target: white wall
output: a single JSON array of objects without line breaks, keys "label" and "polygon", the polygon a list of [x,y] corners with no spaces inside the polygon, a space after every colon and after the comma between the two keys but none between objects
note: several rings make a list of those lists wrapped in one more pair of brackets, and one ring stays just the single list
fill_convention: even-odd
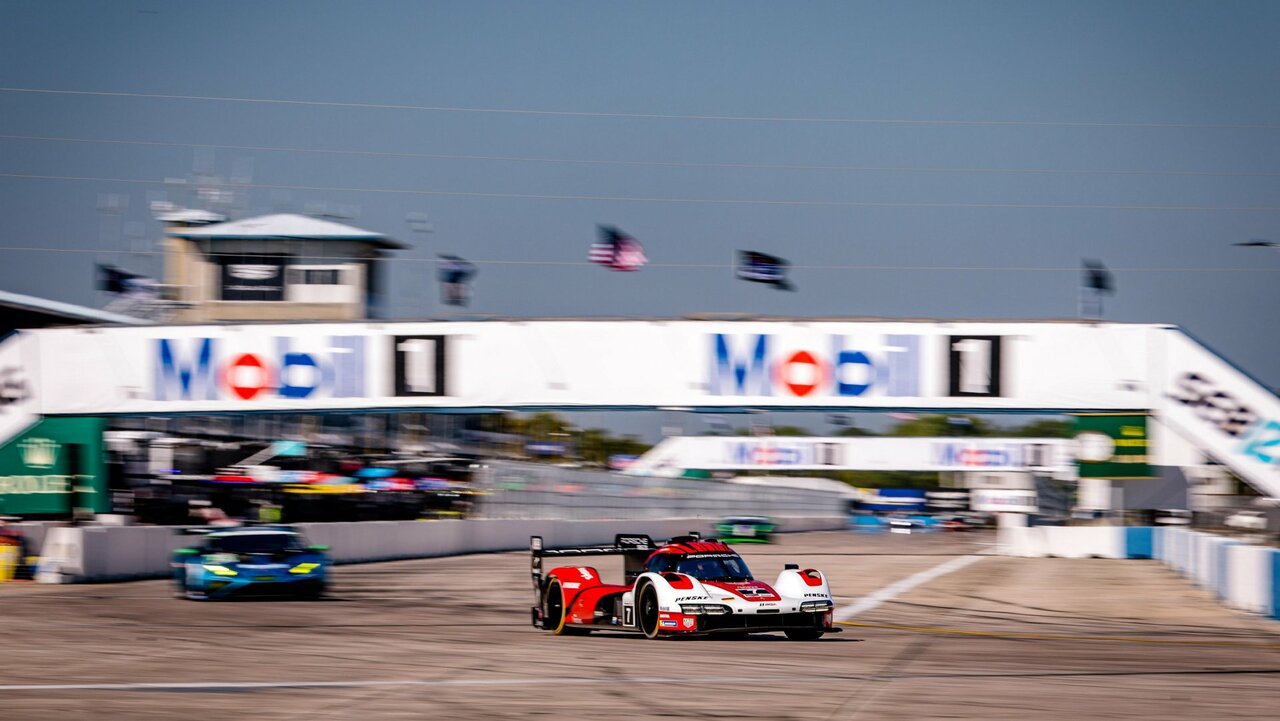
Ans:
[{"label": "white wall", "polygon": [[[710,520],[691,518],[651,520],[564,521],[560,520],[483,520],[393,521],[296,524],[311,543],[329,545],[329,555],[338,564],[394,560],[528,549],[530,535],[543,535],[545,547],[610,544],[617,533],[645,533],[657,540],[694,531],[706,535],[711,531]],[[57,527],[48,529],[44,542],[45,556],[41,559],[37,580],[54,583],[111,581],[168,576],[172,551],[192,544],[195,539],[171,527],[121,526],[113,527]],[[848,525],[844,516],[777,518],[781,531],[840,530]]]}]

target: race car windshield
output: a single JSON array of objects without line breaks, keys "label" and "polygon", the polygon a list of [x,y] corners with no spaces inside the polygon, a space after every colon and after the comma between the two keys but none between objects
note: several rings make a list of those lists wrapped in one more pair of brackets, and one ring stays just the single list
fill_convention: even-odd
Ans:
[{"label": "race car windshield", "polygon": [[265,534],[236,534],[207,538],[210,551],[239,554],[254,553],[275,553],[284,551],[301,550],[302,546],[298,536],[293,534],[281,533]]},{"label": "race car windshield", "polygon": [[677,564],[675,570],[680,573],[686,574],[702,581],[743,581],[752,580],[751,573],[742,558],[725,558],[700,558],[694,559],[688,558],[680,560]]}]

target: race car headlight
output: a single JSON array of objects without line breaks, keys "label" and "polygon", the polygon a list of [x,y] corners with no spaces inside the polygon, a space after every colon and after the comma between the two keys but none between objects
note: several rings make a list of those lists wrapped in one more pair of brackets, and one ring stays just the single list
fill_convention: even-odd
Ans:
[{"label": "race car headlight", "polygon": [[716,604],[681,604],[681,611],[688,615],[698,615],[702,614],[715,615],[729,614],[730,610],[727,606]]},{"label": "race car headlight", "polygon": [[816,600],[814,601],[806,601],[802,603],[800,608],[802,612],[824,612],[832,608],[834,604],[829,600]]},{"label": "race car headlight", "polygon": [[204,564],[203,568],[217,576],[234,576],[238,575],[236,571],[225,566],[214,564]]},{"label": "race car headlight", "polygon": [[308,563],[301,563],[289,570],[290,574],[307,574],[320,567],[319,563],[306,562]]}]

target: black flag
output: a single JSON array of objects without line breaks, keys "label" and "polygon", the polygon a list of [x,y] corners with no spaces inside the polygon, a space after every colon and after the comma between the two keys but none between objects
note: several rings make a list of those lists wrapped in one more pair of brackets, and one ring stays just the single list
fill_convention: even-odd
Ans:
[{"label": "black flag", "polygon": [[443,254],[439,256],[438,267],[439,279],[442,291],[442,302],[448,305],[465,306],[469,300],[470,294],[469,283],[476,273],[476,268],[473,264],[460,257],[453,255]]},{"label": "black flag", "polygon": [[738,251],[738,260],[736,268],[736,276],[741,279],[771,285],[781,290],[795,290],[786,277],[789,264],[787,260],[776,256],[754,251]]},{"label": "black flag", "polygon": [[1103,312],[1103,304],[1102,297],[1107,294],[1115,293],[1115,286],[1111,274],[1099,260],[1082,260],[1082,271],[1080,293],[1080,317],[1090,319],[1101,320]]},{"label": "black flag", "polygon": [[1115,289],[1112,275],[1100,261],[1094,260],[1082,260],[1082,284],[1084,288],[1097,291],[1101,293],[1112,293]]},{"label": "black flag", "polygon": [[159,296],[159,288],[154,280],[147,276],[129,271],[110,265],[98,264],[96,285],[97,289],[115,294],[126,295],[136,298],[155,298]]}]

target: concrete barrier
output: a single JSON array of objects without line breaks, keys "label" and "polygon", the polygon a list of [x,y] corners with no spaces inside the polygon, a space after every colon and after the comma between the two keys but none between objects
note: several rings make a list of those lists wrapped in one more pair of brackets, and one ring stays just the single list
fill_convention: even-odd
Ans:
[{"label": "concrete barrier", "polygon": [[1178,527],[1035,527],[1001,526],[998,531],[998,552],[1004,555],[1030,557],[1058,557],[1147,558],[1157,560],[1213,594],[1231,607],[1280,619],[1280,550],[1244,544],[1229,537]]},{"label": "concrete barrier", "polygon": [[[530,535],[542,535],[548,547],[610,543],[617,533],[644,533],[660,540],[694,531],[709,536],[712,523],[704,518],[676,518],[672,519],[567,521],[561,520],[497,520],[392,521],[296,524],[310,543],[330,546],[329,554],[335,563],[343,564],[445,556],[470,553],[512,551],[528,548]],[[123,526],[49,527],[44,538],[46,553],[39,566],[38,580],[53,583],[114,581],[168,576],[173,550],[192,544],[195,538],[178,534],[170,527]],[[846,529],[847,520],[845,516],[778,517],[780,532]]]},{"label": "concrete barrier", "polygon": [[[1127,547],[1128,536],[1124,527],[1101,526],[1001,526],[997,533],[997,546],[1001,554],[1025,557],[1100,558],[1129,558]],[[1149,553],[1145,544],[1142,551]]]},{"label": "concrete barrier", "polygon": [[1226,603],[1235,608],[1255,613],[1270,614],[1271,610],[1273,591],[1268,582],[1272,580],[1273,575],[1270,565],[1276,552],[1272,549],[1235,543],[1226,549],[1229,570],[1227,584]]}]

